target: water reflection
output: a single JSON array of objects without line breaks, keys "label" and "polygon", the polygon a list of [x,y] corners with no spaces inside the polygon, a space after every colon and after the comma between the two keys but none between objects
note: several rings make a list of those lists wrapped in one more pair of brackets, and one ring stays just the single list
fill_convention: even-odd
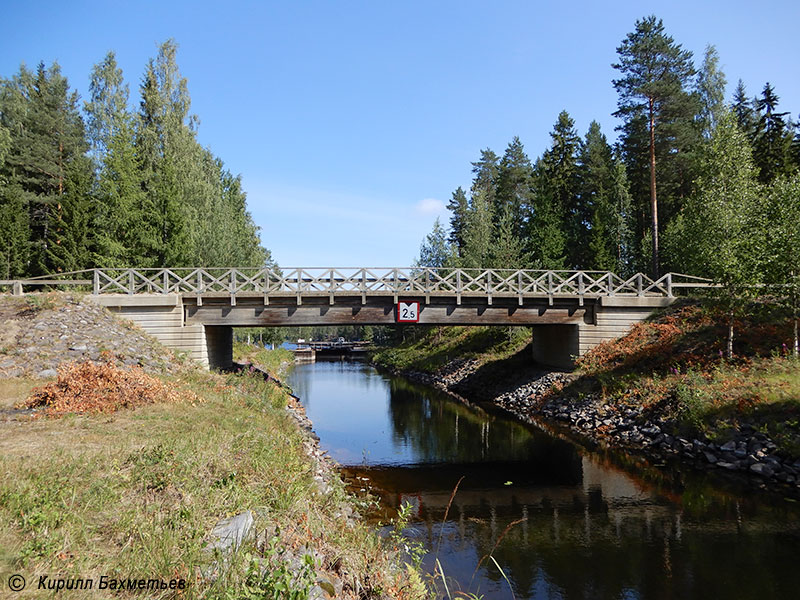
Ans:
[{"label": "water reflection", "polygon": [[[438,393],[376,372],[362,363],[321,362],[296,368],[291,383],[305,404],[324,447],[343,465],[346,477],[364,477],[380,496],[385,516],[405,502],[414,507],[414,520],[406,533],[423,541],[430,551],[424,563],[430,571],[437,556],[454,586],[492,598],[511,598],[509,585],[487,556],[491,554],[509,578],[517,598],[795,598],[797,589],[793,568],[800,551],[800,516],[794,505],[781,502],[770,505],[755,497],[724,492],[707,484],[702,476],[652,475],[653,482],[618,468],[608,456],[581,453],[571,444],[515,422],[457,402]],[[445,518],[452,490],[461,477],[461,483]]]}]

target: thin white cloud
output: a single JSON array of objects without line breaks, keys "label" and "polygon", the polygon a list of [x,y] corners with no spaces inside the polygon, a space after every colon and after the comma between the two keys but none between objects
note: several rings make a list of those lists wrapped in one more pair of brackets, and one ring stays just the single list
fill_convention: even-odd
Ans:
[{"label": "thin white cloud", "polygon": [[433,198],[425,198],[417,203],[416,208],[417,213],[423,215],[437,215],[442,213],[445,208],[444,203],[440,200]]}]

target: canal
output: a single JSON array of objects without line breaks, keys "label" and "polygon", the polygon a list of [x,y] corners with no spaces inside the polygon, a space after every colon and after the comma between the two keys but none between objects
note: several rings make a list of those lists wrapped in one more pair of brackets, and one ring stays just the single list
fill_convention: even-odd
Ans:
[{"label": "canal", "polygon": [[740,491],[725,482],[709,481],[708,475],[643,464],[636,457],[590,452],[566,440],[499,414],[459,402],[442,393],[380,372],[359,361],[320,361],[295,366],[289,382],[305,406],[323,448],[342,466],[343,476],[356,493],[370,492],[380,500],[371,517],[386,524],[403,504],[412,515],[403,535],[425,546],[424,568],[432,574],[438,562],[447,578],[447,591],[439,580],[440,597],[467,597],[533,599],[799,598],[800,582],[797,567],[800,556],[800,508],[793,502]]}]

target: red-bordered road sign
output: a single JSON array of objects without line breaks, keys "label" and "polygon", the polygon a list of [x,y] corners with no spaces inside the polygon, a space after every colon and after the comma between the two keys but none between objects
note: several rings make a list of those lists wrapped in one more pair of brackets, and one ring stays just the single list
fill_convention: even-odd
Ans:
[{"label": "red-bordered road sign", "polygon": [[396,322],[401,323],[411,322],[414,323],[419,322],[420,304],[418,301],[399,301],[397,305],[396,316]]}]

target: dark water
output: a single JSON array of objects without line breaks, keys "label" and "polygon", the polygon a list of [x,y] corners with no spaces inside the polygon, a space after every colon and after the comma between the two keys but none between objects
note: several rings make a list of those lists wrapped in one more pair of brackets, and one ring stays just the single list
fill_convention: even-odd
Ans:
[{"label": "dark water", "polygon": [[[325,449],[342,465],[344,473],[356,490],[367,489],[381,498],[380,515],[386,522],[403,502],[412,505],[413,519],[404,534],[423,543],[429,551],[422,564],[432,573],[438,557],[454,598],[456,589],[488,598],[512,598],[523,599],[800,598],[800,507],[792,502],[742,492],[700,473],[682,473],[637,463],[636,459],[588,452],[562,439],[495,414],[461,404],[440,393],[378,372],[363,363],[339,361],[297,365],[290,383],[303,402]],[[462,477],[458,490],[445,517],[453,489]]]}]

